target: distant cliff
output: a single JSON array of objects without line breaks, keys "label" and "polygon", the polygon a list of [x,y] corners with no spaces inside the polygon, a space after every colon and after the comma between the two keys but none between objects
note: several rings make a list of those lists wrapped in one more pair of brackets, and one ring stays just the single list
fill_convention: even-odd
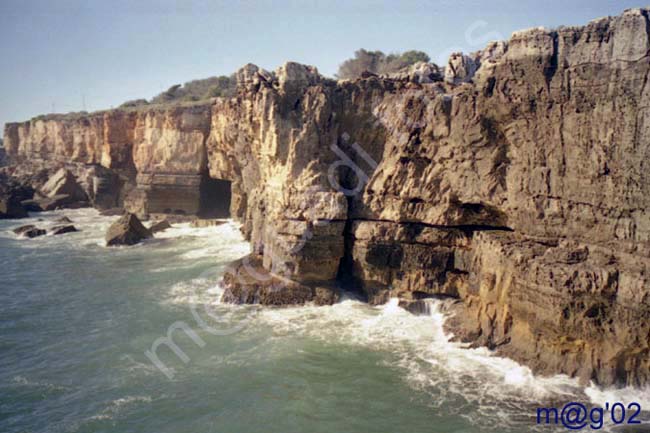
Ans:
[{"label": "distant cliff", "polygon": [[544,373],[560,372],[605,384],[650,384],[650,85],[650,25],[647,9],[636,9],[580,27],[526,30],[471,55],[454,54],[444,69],[421,63],[400,74],[337,82],[321,77],[315,68],[289,62],[272,73],[248,64],[237,73],[237,96],[190,105],[115,110],[85,115],[44,117],[5,126],[5,146],[18,172],[65,164],[81,170],[98,165],[120,180],[98,190],[113,197],[109,200],[142,214],[161,212],[198,212],[201,207],[201,186],[210,178],[232,181],[230,209],[252,243],[257,267],[290,287],[269,295],[264,287],[230,281],[229,301],[277,303],[333,300],[334,282],[361,290],[370,303],[381,303],[398,296],[406,308],[417,308],[418,299],[436,295],[459,299],[449,325],[460,338],[493,348]]}]

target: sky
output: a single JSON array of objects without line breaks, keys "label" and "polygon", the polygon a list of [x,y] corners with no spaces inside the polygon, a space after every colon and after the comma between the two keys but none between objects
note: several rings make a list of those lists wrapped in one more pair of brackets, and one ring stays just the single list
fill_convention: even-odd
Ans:
[{"label": "sky", "polygon": [[402,0],[398,1],[236,0],[0,0],[0,128],[6,122],[26,120],[38,114],[112,108],[130,99],[150,98],[175,84],[216,75],[229,74],[248,62],[273,70],[289,60],[316,66],[322,74],[334,76],[339,64],[360,48],[396,52],[414,49],[425,51],[437,63],[444,64],[449,54],[456,51],[472,52],[482,48],[490,40],[507,39],[513,31],[533,27],[584,24],[594,18],[619,14],[626,8],[644,6],[640,1],[616,0]]}]

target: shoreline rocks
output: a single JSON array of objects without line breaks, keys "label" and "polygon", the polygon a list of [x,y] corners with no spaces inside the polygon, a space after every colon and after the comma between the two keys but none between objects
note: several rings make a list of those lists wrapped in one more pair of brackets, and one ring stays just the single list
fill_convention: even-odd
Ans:
[{"label": "shoreline rocks", "polygon": [[130,245],[136,244],[146,239],[154,237],[150,230],[146,228],[134,214],[126,213],[110,226],[105,236],[106,244],[107,246]]},{"label": "shoreline rocks", "polygon": [[268,272],[262,265],[262,257],[250,255],[231,263],[225,273],[223,279],[224,292],[222,296],[222,302],[237,304],[257,304],[271,306],[280,306],[303,305],[311,302],[317,305],[331,305],[338,301],[340,297],[337,287],[322,285],[311,285],[307,283],[299,283]]},{"label": "shoreline rocks", "polygon": [[56,226],[49,230],[50,234],[55,235],[59,235],[68,233],[77,232],[79,231],[75,226],[71,225],[65,225],[61,226]]}]

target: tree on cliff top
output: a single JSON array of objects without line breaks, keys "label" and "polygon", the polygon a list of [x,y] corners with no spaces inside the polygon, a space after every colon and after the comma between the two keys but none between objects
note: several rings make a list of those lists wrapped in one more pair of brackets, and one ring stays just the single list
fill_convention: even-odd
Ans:
[{"label": "tree on cliff top", "polygon": [[340,65],[336,76],[340,79],[352,79],[360,77],[362,73],[366,71],[377,74],[386,74],[396,72],[406,67],[419,62],[429,62],[430,58],[427,54],[421,51],[411,50],[401,53],[385,54],[381,51],[368,51],[364,49],[356,50],[354,58],[345,61]]}]

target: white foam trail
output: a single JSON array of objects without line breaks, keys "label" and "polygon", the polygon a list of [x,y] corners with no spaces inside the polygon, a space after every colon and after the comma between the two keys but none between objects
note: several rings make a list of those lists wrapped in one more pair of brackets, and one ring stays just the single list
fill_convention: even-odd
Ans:
[{"label": "white foam trail", "polygon": [[91,421],[109,420],[113,419],[121,413],[124,409],[126,407],[137,404],[148,404],[152,402],[152,398],[149,396],[128,396],[110,401],[108,406],[100,413],[90,417],[86,420]]}]

